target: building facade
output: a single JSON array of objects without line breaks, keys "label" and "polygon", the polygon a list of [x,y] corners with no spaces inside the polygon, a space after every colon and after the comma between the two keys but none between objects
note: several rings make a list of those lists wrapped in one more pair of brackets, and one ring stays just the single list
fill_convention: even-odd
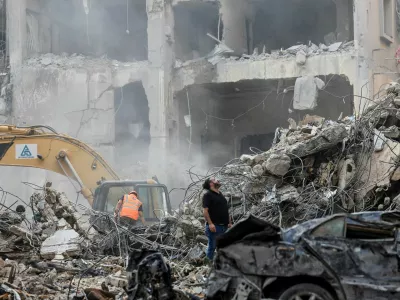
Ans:
[{"label": "building facade", "polygon": [[[300,121],[308,114],[332,119],[360,113],[385,85],[399,76],[397,59],[399,16],[397,0],[120,0],[2,0],[7,35],[7,46],[12,93],[4,93],[0,109],[4,121],[22,125],[44,124],[82,140],[94,147],[125,177],[134,179],[156,174],[162,181],[174,186],[184,186],[183,174],[193,165],[201,166],[200,170],[203,174],[209,167],[221,165],[243,153],[268,149],[273,141],[275,128],[288,126],[288,120]],[[31,180],[52,179],[65,188],[71,183],[42,171],[17,170],[15,176]]]}]

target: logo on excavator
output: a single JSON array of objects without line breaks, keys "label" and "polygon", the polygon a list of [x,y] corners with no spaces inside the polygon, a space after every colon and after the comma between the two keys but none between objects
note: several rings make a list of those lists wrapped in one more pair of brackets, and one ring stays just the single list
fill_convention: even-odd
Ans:
[{"label": "logo on excavator", "polygon": [[32,157],[32,155],[28,147],[26,146],[28,145],[25,145],[20,156],[23,157]]},{"label": "logo on excavator", "polygon": [[37,158],[37,144],[17,144],[16,147],[16,159],[33,159]]}]

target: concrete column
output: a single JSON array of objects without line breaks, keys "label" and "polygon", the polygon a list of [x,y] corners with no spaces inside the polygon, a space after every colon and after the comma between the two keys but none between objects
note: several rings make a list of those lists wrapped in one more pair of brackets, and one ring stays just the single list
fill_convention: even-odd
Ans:
[{"label": "concrete column", "polygon": [[221,0],[221,7],[220,11],[222,15],[223,27],[223,40],[225,44],[233,50],[234,50],[236,54],[240,55],[248,52],[247,45],[246,17],[248,8],[246,2],[241,0]]},{"label": "concrete column", "polygon": [[149,69],[147,86],[146,91],[149,104],[150,133],[151,139],[149,150],[149,175],[157,175],[161,182],[168,184],[167,167],[168,169],[168,132],[167,119],[169,108],[172,102],[172,91],[171,87],[173,60],[173,44],[167,41],[173,39],[173,14],[171,5],[161,0],[147,0],[148,26],[148,53]]},{"label": "concrete column", "polygon": [[26,0],[8,0],[6,4],[7,18],[7,33],[10,62],[11,72],[14,74],[19,73],[22,63],[26,56]]},{"label": "concrete column", "polygon": [[350,21],[349,14],[350,10],[349,5],[349,0],[338,0],[334,3],[336,3],[337,19],[337,27],[336,31],[337,35],[337,41],[342,41],[342,42],[351,40],[350,39]]},{"label": "concrete column", "polygon": [[354,0],[354,4],[355,8],[354,13],[354,34],[355,44],[357,51],[357,72],[356,76],[357,80],[354,84],[354,102],[356,115],[362,113],[369,103],[368,99],[370,95],[373,95],[372,87],[370,83],[370,74],[369,72],[371,56],[371,50],[370,41],[368,33],[369,30],[368,25],[368,19],[369,11],[368,11],[370,0]]}]

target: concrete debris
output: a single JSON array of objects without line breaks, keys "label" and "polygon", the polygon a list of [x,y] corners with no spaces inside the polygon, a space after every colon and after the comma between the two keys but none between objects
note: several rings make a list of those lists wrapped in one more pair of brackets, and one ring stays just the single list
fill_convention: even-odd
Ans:
[{"label": "concrete debris", "polygon": [[338,167],[338,190],[340,191],[344,191],[345,189],[354,177],[355,175],[356,168],[354,160],[352,158],[348,158],[339,162]]},{"label": "concrete debris", "polygon": [[325,83],[320,79],[316,77],[310,76],[303,76],[305,77],[300,77],[296,79],[294,93],[293,109],[298,110],[312,110],[316,108],[317,104],[318,94],[318,90],[322,90],[325,85]]},{"label": "concrete debris", "polygon": [[325,119],[325,118],[315,115],[309,115],[307,114],[304,118],[304,119],[299,122],[299,126],[306,127],[308,126],[306,125],[315,126],[320,126],[324,123]]},{"label": "concrete debris", "polygon": [[377,187],[382,188],[382,192],[390,187],[390,183],[391,177],[395,170],[398,160],[400,153],[400,144],[396,141],[388,140],[385,145],[383,150],[379,152],[373,152],[369,157],[365,158],[366,162],[365,171],[361,174],[360,181],[364,183],[360,188],[356,196],[357,201],[361,206],[364,199],[371,191]]},{"label": "concrete debris", "polygon": [[307,57],[306,53],[302,50],[301,49],[298,53],[297,51],[296,58],[296,63],[299,65],[305,65],[307,58]]},{"label": "concrete debris", "polygon": [[397,167],[393,174],[391,178],[392,181],[399,181],[400,179],[400,167]]},{"label": "concrete debris", "polygon": [[[267,171],[273,175],[279,176],[283,176],[289,171],[291,163],[291,161],[290,157],[285,154],[280,155],[278,154],[273,153],[262,165]],[[255,168],[254,166],[253,169]]]},{"label": "concrete debris", "polygon": [[293,46],[287,49],[286,51],[291,54],[295,55],[299,52],[301,51],[306,52],[307,48],[307,46],[303,45],[297,45]]},{"label": "concrete debris", "polygon": [[281,49],[282,50],[271,51],[271,53],[265,53],[249,55],[245,54],[239,58],[234,56],[224,59],[227,60],[240,60],[238,61],[253,60],[255,61],[260,60],[275,59],[296,57],[296,62],[301,62],[305,59],[302,53],[306,54],[306,59],[307,59],[313,56],[325,54],[329,53],[330,54],[336,53],[354,51],[354,41],[345,43],[336,43],[332,45],[328,46],[320,43],[319,47],[312,43],[308,45],[296,45],[289,48],[285,50]]},{"label": "concrete debris", "polygon": [[[185,278],[191,273],[205,274],[209,268],[204,263],[207,239],[204,235],[204,221],[187,206],[183,213],[168,217],[147,227],[136,227],[129,230],[115,223],[112,215],[92,211],[83,207],[78,211],[77,206],[69,201],[64,194],[47,187],[33,194],[26,209],[31,209],[33,214],[33,223],[25,217],[25,210],[18,206],[15,210],[8,208],[4,211],[0,208],[0,256],[6,260],[0,259],[0,297],[20,297],[26,299],[127,299],[126,290],[131,275],[127,272],[125,257],[134,249],[147,249],[158,248],[172,263],[176,271],[174,275],[180,293],[187,294],[181,289],[187,285],[187,290],[199,295],[203,293],[204,277],[195,276],[195,280]],[[189,283],[201,278],[201,285],[197,285],[195,290]]]},{"label": "concrete debris", "polygon": [[296,130],[297,128],[297,124],[295,120],[291,118],[288,119],[289,126],[289,130],[292,129],[292,130]]},{"label": "concrete debris", "polygon": [[376,129],[374,129],[374,139],[375,151],[377,152],[382,151],[387,140],[387,139],[381,132]]},{"label": "concrete debris", "polygon": [[79,54],[74,54],[70,55],[66,53],[59,55],[54,54],[50,53],[47,53],[40,56],[35,57],[31,57],[24,61],[24,66],[29,67],[54,68],[84,68],[93,69],[105,67],[110,67],[114,69],[135,66],[145,65],[147,63],[142,61],[140,62],[132,61],[134,62],[122,62],[115,60],[111,60],[106,57],[94,57],[86,56]]},{"label": "concrete debris", "polygon": [[328,47],[328,51],[330,52],[334,52],[338,51],[342,44],[342,42],[338,42],[333,44],[332,44]]},{"label": "concrete debris", "polygon": [[217,44],[212,52],[207,56],[207,60],[212,64],[215,65],[222,60],[223,60],[226,55],[234,52],[234,51],[224,44],[220,43],[218,44]]},{"label": "concrete debris", "polygon": [[258,165],[258,164],[254,166],[252,170],[253,172],[256,176],[262,176],[264,172],[264,169],[262,165]]},{"label": "concrete debris", "polygon": [[[41,262],[33,257],[26,257],[21,261],[10,260],[2,261],[0,258],[0,264],[5,265],[0,270],[0,298],[9,299],[55,299],[59,300],[66,299],[122,299],[125,293],[123,289],[110,285],[106,286],[104,282],[104,277],[108,274],[112,274],[123,270],[123,260],[118,261],[105,257],[100,264],[94,265],[95,261],[79,260]],[[96,294],[102,294],[103,298],[95,298],[91,295],[96,291]],[[13,266],[11,276],[3,271],[7,270],[12,270],[6,266]],[[99,288],[93,288],[94,285]]]},{"label": "concrete debris", "polygon": [[[50,188],[34,193],[25,209],[32,209],[35,222],[28,222],[23,209],[0,208],[0,294],[22,299],[39,299],[45,296],[49,299],[90,299],[88,295],[97,295],[95,299],[124,299],[127,289],[130,299],[154,299],[154,293],[168,297],[179,295],[180,299],[204,299],[209,266],[204,259],[207,239],[204,233],[205,222],[202,212],[203,176],[187,188],[184,200],[174,214],[146,227],[135,227],[128,230],[116,223],[112,215],[87,209],[78,209],[65,195]],[[335,121],[307,114],[301,122],[292,121],[290,127],[276,130],[274,145],[268,150],[245,154],[209,174],[223,183],[221,190],[228,200],[234,224],[251,214],[273,226],[284,228],[309,220],[341,212],[361,212],[367,210],[387,210],[400,209],[400,196],[397,183],[400,179],[400,138],[399,134],[400,122],[393,110],[395,106],[394,99],[400,97],[400,84],[392,83],[381,98],[376,100],[360,117],[348,116]],[[316,88],[323,85],[311,76]],[[133,250],[142,248],[139,254]],[[130,259],[126,265],[127,255]]]},{"label": "concrete debris", "polygon": [[343,142],[344,139],[348,137],[348,129],[345,125],[336,123],[326,123],[322,126],[316,134],[316,130],[312,131],[311,134],[303,134],[289,133],[287,137],[295,136],[297,141],[293,144],[288,142],[289,146],[284,144],[277,145],[277,147],[286,147],[286,153],[299,157],[305,157],[319,152],[337,145],[339,143]]},{"label": "concrete debris", "polygon": [[319,46],[320,51],[325,52],[329,50],[328,46],[326,46],[326,45],[321,43]]},{"label": "concrete debris", "polygon": [[[399,132],[400,122],[393,111],[395,98],[400,97],[400,83],[391,83],[382,98],[374,100],[372,105],[358,118],[353,116],[341,117],[336,121],[326,120],[320,117],[307,115],[300,123],[293,121],[289,128],[280,128],[275,131],[274,145],[267,151],[254,154],[246,154],[212,174],[222,183],[222,191],[229,198],[233,219],[237,221],[250,213],[258,217],[283,227],[291,226],[297,223],[338,212],[360,212],[366,210],[388,210],[400,207],[399,192],[395,182],[400,180],[399,170],[400,140]],[[201,217],[201,181],[188,188],[186,203]],[[295,46],[290,51],[299,51],[300,46]],[[314,90],[317,85],[314,80]]]},{"label": "concrete debris", "polygon": [[244,55],[238,60],[247,60],[245,59],[257,60],[272,59],[287,58],[295,56],[300,52],[304,52],[308,57],[310,57],[323,54],[327,52],[333,53],[344,52],[348,52],[354,50],[354,42],[353,41],[346,43],[340,43],[340,45],[336,44],[328,46],[321,44],[318,48],[315,44],[311,43],[308,45],[299,45],[293,46],[285,50],[273,51],[269,54],[270,53],[263,53],[259,55],[255,56]]},{"label": "concrete debris", "polygon": [[56,231],[53,235],[48,238],[42,243],[40,251],[41,256],[48,259],[52,259],[58,255],[63,255],[72,257],[78,255],[80,251],[80,242],[79,235],[76,231],[71,229],[72,230],[60,230]]},{"label": "concrete debris", "polygon": [[267,192],[267,193],[263,200],[261,200],[262,204],[270,201],[274,201],[278,203],[289,201],[295,202],[298,199],[300,195],[295,187],[291,185],[287,185],[283,186],[277,190],[275,185],[271,192]]},{"label": "concrete debris", "polygon": [[199,62],[204,61],[204,59],[208,60],[213,66],[223,61],[246,61],[250,60],[253,61],[283,59],[295,58],[297,63],[300,65],[305,65],[308,59],[314,56],[321,55],[330,55],[339,54],[343,52],[351,52],[355,50],[354,41],[351,41],[346,43],[333,43],[332,45],[328,43],[329,47],[322,43],[318,46],[310,42],[308,45],[296,45],[285,49],[273,50],[269,53],[265,51],[266,47],[264,46],[262,52],[258,51],[253,51],[253,54],[244,54],[239,57],[235,55],[234,51],[222,43],[220,41],[211,53],[204,57],[184,62],[177,60],[175,64],[175,68],[179,68]]},{"label": "concrete debris", "polygon": [[381,131],[384,135],[384,136],[388,138],[392,138],[396,139],[400,137],[400,132],[397,126],[390,126],[389,128],[381,129]]}]

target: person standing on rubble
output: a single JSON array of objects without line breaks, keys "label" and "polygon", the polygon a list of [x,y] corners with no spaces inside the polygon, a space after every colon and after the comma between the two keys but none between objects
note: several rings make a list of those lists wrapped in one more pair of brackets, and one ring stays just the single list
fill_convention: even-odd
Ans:
[{"label": "person standing on rubble", "polygon": [[203,195],[203,214],[206,220],[206,234],[208,238],[208,245],[206,254],[208,259],[212,260],[213,258],[216,247],[216,237],[226,232],[226,230],[232,226],[231,219],[229,215],[228,203],[226,199],[223,195],[219,190],[221,185],[219,181],[214,178],[212,179],[206,179],[203,184],[203,188],[208,191]]},{"label": "person standing on rubble", "polygon": [[128,227],[132,227],[136,226],[139,217],[143,225],[146,225],[145,220],[143,215],[143,211],[142,202],[138,199],[138,195],[136,191],[132,191],[127,195],[123,195],[119,200],[117,204],[115,209],[114,216],[119,218],[120,223]]}]

